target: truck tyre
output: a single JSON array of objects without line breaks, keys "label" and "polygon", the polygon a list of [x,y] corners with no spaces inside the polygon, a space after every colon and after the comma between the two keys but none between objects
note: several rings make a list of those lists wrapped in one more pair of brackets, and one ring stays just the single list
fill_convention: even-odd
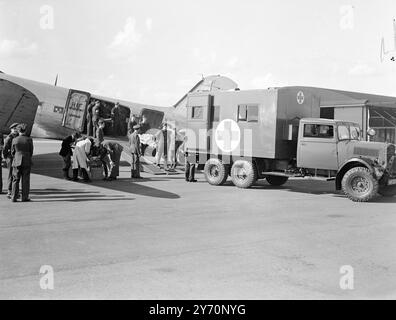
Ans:
[{"label": "truck tyre", "polygon": [[266,179],[268,183],[274,186],[280,186],[284,184],[288,181],[288,177],[280,176],[266,176]]},{"label": "truck tyre", "polygon": [[384,187],[380,187],[378,191],[379,194],[385,197],[392,197],[396,195],[396,186],[382,186]]},{"label": "truck tyre", "polygon": [[353,167],[345,173],[342,179],[342,189],[349,199],[356,202],[364,202],[368,201],[374,197],[377,193],[378,189],[378,182],[372,175],[368,169],[364,167]]},{"label": "truck tyre", "polygon": [[231,169],[231,177],[233,184],[239,188],[248,188],[252,186],[257,180],[257,170],[255,166],[252,162],[244,160],[239,160],[235,161]]},{"label": "truck tyre", "polygon": [[228,177],[227,166],[220,160],[216,158],[211,158],[206,161],[204,168],[204,174],[207,182],[212,185],[221,185],[225,183]]}]

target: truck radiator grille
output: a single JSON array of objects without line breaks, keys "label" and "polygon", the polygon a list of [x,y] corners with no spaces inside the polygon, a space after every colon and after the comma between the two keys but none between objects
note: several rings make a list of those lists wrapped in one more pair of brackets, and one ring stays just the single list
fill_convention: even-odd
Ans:
[{"label": "truck radiator grille", "polygon": [[377,149],[372,149],[359,147],[355,147],[354,150],[354,154],[356,155],[367,156],[374,157],[378,157],[379,155],[379,150]]}]

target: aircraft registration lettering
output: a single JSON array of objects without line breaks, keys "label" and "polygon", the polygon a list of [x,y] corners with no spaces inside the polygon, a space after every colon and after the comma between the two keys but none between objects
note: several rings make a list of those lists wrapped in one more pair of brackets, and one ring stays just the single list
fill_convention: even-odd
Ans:
[{"label": "aircraft registration lettering", "polygon": [[63,107],[55,106],[54,105],[53,111],[54,113],[58,113],[62,114],[64,113],[64,109]]}]

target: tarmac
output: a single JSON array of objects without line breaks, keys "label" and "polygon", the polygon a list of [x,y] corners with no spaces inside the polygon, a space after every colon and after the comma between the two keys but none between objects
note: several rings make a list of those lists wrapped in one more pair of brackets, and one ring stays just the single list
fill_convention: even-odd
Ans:
[{"label": "tarmac", "polygon": [[[108,182],[99,180],[89,184],[61,180],[62,159],[58,155],[60,141],[36,140],[33,172],[31,176],[31,202],[11,203],[4,194],[0,196],[0,299],[359,299],[396,299],[396,197],[386,198],[380,197],[369,203],[354,203],[335,190],[332,182],[291,180],[282,187],[273,187],[261,180],[251,189],[244,190],[234,187],[229,180],[224,186],[215,187],[206,183],[202,173],[197,174],[198,183],[186,183],[182,174],[170,175],[151,175],[143,173],[143,180],[131,180],[128,164],[123,161],[119,180]],[[39,273],[42,266],[50,266],[54,275],[53,289],[42,289],[43,275]],[[354,271],[348,287],[343,286],[343,267]],[[6,174],[3,168],[3,183]]]}]

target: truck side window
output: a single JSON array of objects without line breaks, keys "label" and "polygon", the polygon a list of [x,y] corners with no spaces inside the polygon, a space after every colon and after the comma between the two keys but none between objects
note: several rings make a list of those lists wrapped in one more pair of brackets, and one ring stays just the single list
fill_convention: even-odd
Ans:
[{"label": "truck side window", "polygon": [[203,107],[201,106],[193,106],[192,109],[191,114],[191,118],[194,119],[203,119]]},{"label": "truck side window", "polygon": [[213,106],[213,120],[211,121],[215,122],[219,122],[220,120],[220,106]]},{"label": "truck side window", "polygon": [[258,122],[258,106],[256,105],[249,105],[247,109],[247,121],[250,122]]},{"label": "truck side window", "polygon": [[305,124],[304,127],[304,137],[324,138],[328,138],[330,139],[334,137],[334,127],[331,125],[308,124]]},{"label": "truck side window", "polygon": [[258,122],[258,105],[239,105],[238,108],[238,122],[244,121],[247,122]]},{"label": "truck side window", "polygon": [[247,121],[247,105],[239,105],[238,108],[238,122],[241,121]]}]

